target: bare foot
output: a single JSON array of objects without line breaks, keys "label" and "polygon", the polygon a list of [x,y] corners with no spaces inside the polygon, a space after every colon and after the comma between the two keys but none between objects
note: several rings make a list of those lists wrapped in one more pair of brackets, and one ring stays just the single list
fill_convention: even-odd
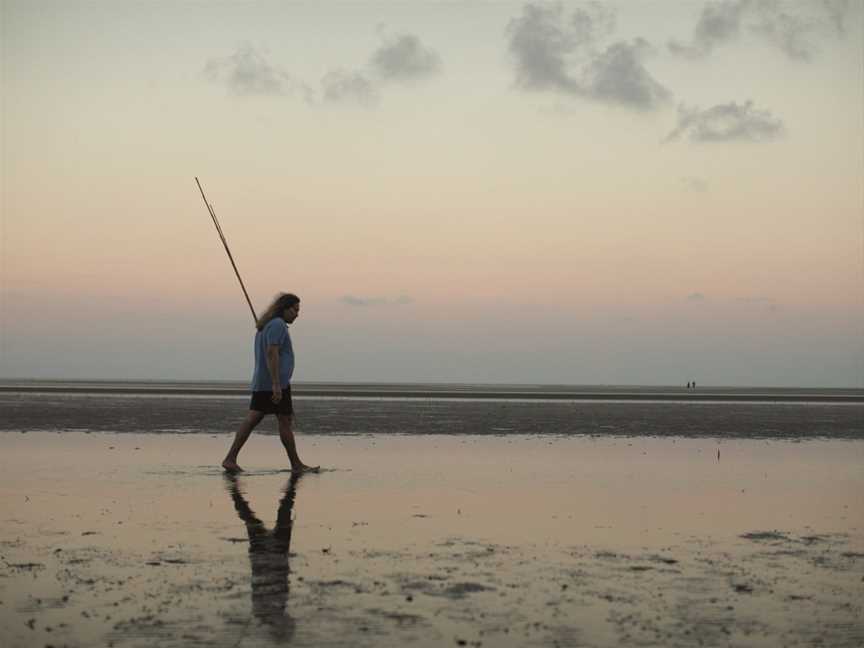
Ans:
[{"label": "bare foot", "polygon": [[292,472],[300,473],[311,472],[320,472],[320,466],[308,466],[304,464],[300,464],[299,466],[292,466]]},{"label": "bare foot", "polygon": [[232,474],[242,472],[243,470],[236,462],[230,461],[226,459],[222,464],[223,469],[228,473]]}]

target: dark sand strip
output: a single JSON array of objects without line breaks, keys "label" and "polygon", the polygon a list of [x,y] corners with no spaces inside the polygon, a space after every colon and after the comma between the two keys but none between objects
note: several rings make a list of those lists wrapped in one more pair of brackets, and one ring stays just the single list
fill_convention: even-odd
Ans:
[{"label": "dark sand strip", "polygon": [[[382,434],[426,435],[509,435],[722,438],[803,440],[816,438],[864,439],[864,405],[855,404],[599,401],[484,400],[480,399],[310,398],[299,394],[295,400],[296,423],[300,434],[347,435]],[[148,395],[28,392],[24,393],[0,393],[0,431],[25,432],[41,430],[110,432],[189,433],[198,434],[233,433],[242,420],[248,406],[247,395]],[[275,422],[268,418],[258,429],[266,434],[275,432]]]}]

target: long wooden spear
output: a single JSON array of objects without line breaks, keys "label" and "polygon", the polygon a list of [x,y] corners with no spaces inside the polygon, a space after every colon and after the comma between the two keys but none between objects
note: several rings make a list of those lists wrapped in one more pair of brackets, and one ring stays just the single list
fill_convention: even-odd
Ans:
[{"label": "long wooden spear", "polygon": [[240,275],[224,234],[212,206],[207,200],[199,179],[195,177],[197,185],[220,238],[239,282],[244,295],[251,311],[256,328],[258,324],[258,319],[244,284]]}]

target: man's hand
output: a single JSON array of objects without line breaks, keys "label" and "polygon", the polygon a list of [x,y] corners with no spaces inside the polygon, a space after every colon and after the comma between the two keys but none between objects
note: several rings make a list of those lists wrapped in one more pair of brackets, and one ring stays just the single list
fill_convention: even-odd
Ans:
[{"label": "man's hand", "polygon": [[282,391],[281,386],[274,385],[272,393],[272,402],[277,405],[282,399]]}]

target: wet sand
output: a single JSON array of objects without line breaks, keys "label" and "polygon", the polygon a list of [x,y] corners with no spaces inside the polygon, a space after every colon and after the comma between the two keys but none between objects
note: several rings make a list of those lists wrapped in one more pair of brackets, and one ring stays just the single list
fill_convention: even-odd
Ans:
[{"label": "wet sand", "polygon": [[[296,396],[294,402],[298,428],[306,433],[346,435],[359,434],[461,435],[581,435],[627,437],[651,436],[663,437],[773,439],[811,439],[815,437],[864,440],[864,404],[763,403],[556,401],[485,400],[481,399],[315,398]],[[248,405],[248,396],[205,395],[136,395],[93,393],[0,393],[0,431],[79,431],[181,433],[233,433],[242,420]],[[272,417],[263,424],[265,430],[276,431]]]},{"label": "wet sand", "polygon": [[0,433],[0,643],[4,646],[222,646],[291,644],[297,646],[620,646],[862,646],[864,638],[864,444],[855,440],[797,440],[622,437],[385,435],[311,435],[298,438],[304,460],[324,464],[323,472],[291,480],[276,436],[254,434],[240,458],[248,472],[229,480],[216,467],[230,441],[230,435],[52,432]]}]

